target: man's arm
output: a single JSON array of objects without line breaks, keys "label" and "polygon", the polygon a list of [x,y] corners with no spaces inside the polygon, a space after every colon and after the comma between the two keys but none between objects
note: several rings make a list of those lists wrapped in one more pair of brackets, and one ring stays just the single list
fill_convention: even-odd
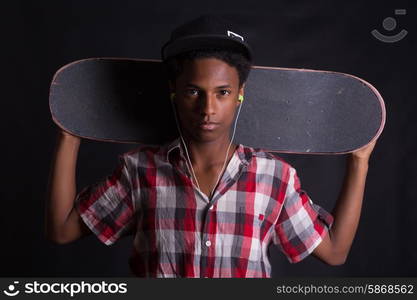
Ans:
[{"label": "man's arm", "polygon": [[57,138],[57,142],[51,166],[48,187],[48,192],[46,201],[45,222],[45,235],[50,240],[61,244],[70,242],[92,232],[84,223],[80,216],[74,207],[74,202],[76,195],[76,165],[79,147],[81,139],[63,131],[59,130]]},{"label": "man's arm", "polygon": [[360,217],[363,197],[368,167],[369,158],[375,145],[376,140],[367,146],[350,154],[347,160],[347,166],[343,185],[336,205],[332,213],[334,220],[332,227],[321,243],[313,250],[313,255],[329,265],[340,265],[344,263],[350,250],[358,225]]}]

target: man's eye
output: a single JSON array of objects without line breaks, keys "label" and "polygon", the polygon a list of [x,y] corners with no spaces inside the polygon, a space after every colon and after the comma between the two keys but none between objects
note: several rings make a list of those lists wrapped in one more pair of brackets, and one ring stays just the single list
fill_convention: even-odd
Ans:
[{"label": "man's eye", "polygon": [[220,93],[222,96],[229,95],[230,95],[231,92],[227,90],[221,90]]},{"label": "man's eye", "polygon": [[187,89],[187,94],[191,96],[197,96],[198,94],[198,90],[194,89],[189,89],[188,91]]}]

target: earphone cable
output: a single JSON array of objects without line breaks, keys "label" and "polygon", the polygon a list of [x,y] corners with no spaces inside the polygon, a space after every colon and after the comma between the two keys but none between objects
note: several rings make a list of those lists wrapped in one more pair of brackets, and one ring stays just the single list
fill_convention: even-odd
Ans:
[{"label": "earphone cable", "polygon": [[[198,188],[201,192],[201,189],[199,185],[198,180],[195,174],[191,163],[186,144],[183,138],[182,132],[180,128],[176,111],[175,105],[173,104],[173,100],[171,100],[172,108],[173,106],[174,116],[176,121],[176,125],[178,130],[180,134],[180,137],[185,149],[187,157],[188,162],[191,167],[191,172],[190,171],[190,167],[186,164],[189,171],[194,177]],[[227,160],[231,144],[232,144],[235,134],[236,129],[237,121],[238,120],[241,108],[243,102],[241,102],[239,106],[238,112],[234,123],[234,127],[232,137],[231,139],[227,150],[225,159],[221,170],[218,177],[215,185],[210,193],[211,198],[212,194],[217,186],[226,165]]]}]

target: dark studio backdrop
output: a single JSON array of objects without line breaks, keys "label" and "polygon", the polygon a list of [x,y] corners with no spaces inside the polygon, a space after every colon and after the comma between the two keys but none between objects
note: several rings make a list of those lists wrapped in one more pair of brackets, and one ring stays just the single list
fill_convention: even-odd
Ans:
[{"label": "dark studio backdrop", "polygon": [[[347,262],[341,266],[328,266],[311,256],[296,264],[290,264],[277,248],[271,247],[273,277],[290,276],[417,276],[417,182],[416,55],[417,6],[411,1],[222,1],[11,1],[2,7],[2,116],[0,120],[2,131],[2,156],[0,228],[2,229],[0,271],[0,276],[129,276],[127,261],[131,248],[132,239],[128,237],[109,247],[104,245],[93,235],[68,245],[55,245],[44,238],[43,229],[46,187],[55,141],[56,127],[51,118],[48,102],[49,85],[53,75],[58,68],[72,61],[90,57],[130,57],[159,59],[160,48],[174,27],[203,13],[217,13],[238,23],[248,32],[247,39],[254,49],[256,65],[329,70],[348,73],[365,79],[378,89],[385,101],[387,112],[386,126],[371,157],[360,223]],[[282,154],[283,158],[296,167],[303,188],[315,202],[331,212],[336,201],[342,183],[346,156],[290,155]],[[78,159],[77,180],[78,190],[109,175],[117,164],[117,155],[137,146],[133,144],[117,144],[82,140]],[[386,35],[395,35],[403,29],[409,31],[405,38],[395,43],[383,43],[370,34],[374,28]],[[395,9],[406,9],[406,15],[395,15]]]}]

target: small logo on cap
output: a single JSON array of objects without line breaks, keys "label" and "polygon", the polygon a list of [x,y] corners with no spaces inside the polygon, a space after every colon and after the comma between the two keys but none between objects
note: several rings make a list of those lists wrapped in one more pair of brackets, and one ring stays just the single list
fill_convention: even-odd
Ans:
[{"label": "small logo on cap", "polygon": [[228,36],[231,37],[236,37],[242,40],[243,42],[244,40],[244,38],[240,35],[228,30],[227,33]]}]

